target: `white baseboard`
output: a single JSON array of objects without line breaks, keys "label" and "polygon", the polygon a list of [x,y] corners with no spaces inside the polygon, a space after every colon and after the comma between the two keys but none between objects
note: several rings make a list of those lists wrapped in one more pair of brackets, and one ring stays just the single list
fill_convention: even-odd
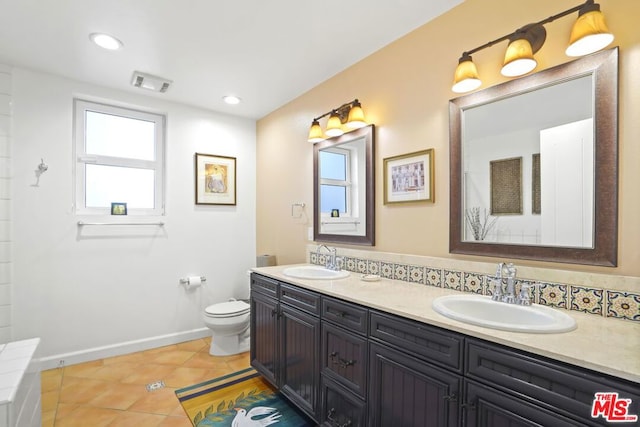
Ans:
[{"label": "white baseboard", "polygon": [[135,352],[142,351],[183,342],[207,337],[211,335],[211,330],[206,327],[198,329],[148,338],[105,346],[92,348],[80,351],[61,354],[45,357],[40,359],[42,370],[46,370],[111,357],[123,355]]}]

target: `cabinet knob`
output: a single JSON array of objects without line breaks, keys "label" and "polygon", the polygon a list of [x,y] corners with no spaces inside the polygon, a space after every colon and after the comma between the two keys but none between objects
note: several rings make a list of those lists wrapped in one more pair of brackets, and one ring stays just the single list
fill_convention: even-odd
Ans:
[{"label": "cabinet knob", "polygon": [[344,368],[354,365],[357,361],[350,359],[349,360],[338,357],[338,352],[333,351],[329,355],[330,360],[331,359],[332,363],[337,364],[341,367]]},{"label": "cabinet knob", "polygon": [[444,394],[443,399],[450,402],[454,402],[457,401],[458,398],[457,395],[454,393],[449,395],[445,395]]}]

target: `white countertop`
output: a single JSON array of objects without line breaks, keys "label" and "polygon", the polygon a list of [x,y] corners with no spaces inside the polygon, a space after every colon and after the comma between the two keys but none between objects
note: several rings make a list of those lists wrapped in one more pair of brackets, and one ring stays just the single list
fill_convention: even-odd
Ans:
[{"label": "white countertop", "polygon": [[577,321],[577,329],[569,332],[554,334],[543,334],[500,331],[472,325],[453,320],[439,314],[432,309],[432,300],[443,295],[461,294],[457,291],[381,278],[379,282],[366,282],[361,280],[362,274],[352,272],[348,278],[336,280],[309,280],[293,278],[284,275],[282,271],[291,265],[253,268],[252,271],[320,293],[400,316],[486,340],[597,371],[635,382],[640,383],[640,324],[636,322],[604,318],[600,316],[573,311],[563,310]]}]

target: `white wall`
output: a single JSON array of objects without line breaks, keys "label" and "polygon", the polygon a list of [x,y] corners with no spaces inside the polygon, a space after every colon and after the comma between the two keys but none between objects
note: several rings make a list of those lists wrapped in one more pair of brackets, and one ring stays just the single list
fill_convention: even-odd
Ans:
[{"label": "white wall", "polygon": [[12,247],[11,242],[11,146],[11,107],[12,79],[10,67],[0,64],[0,342],[8,342],[11,338],[11,305],[12,301],[11,288]]},{"label": "white wall", "polygon": [[[187,339],[195,334],[205,335],[201,309],[209,304],[248,295],[247,269],[255,264],[255,151],[255,122],[163,101],[160,96],[138,96],[22,69],[13,69],[13,172],[14,258],[13,339],[42,337],[41,353],[46,364],[61,359],[71,363]],[[77,227],[78,218],[73,212],[72,101],[74,96],[106,101],[167,114],[166,187],[166,215],[160,218],[165,227]],[[237,157],[237,206],[195,206],[194,201],[194,156],[196,152]],[[179,283],[179,279],[188,275],[202,275],[207,277],[206,287],[188,293]],[[50,166],[36,188],[34,171],[41,158]]]}]

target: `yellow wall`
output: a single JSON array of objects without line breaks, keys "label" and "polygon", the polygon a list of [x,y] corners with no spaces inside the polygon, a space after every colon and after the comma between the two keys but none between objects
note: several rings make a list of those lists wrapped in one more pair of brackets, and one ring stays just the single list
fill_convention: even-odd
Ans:
[{"label": "yellow wall", "polygon": [[[448,254],[449,196],[449,161],[448,100],[456,96],[450,90],[454,68],[461,53],[508,33],[530,22],[538,21],[579,4],[582,0],[466,0],[463,4],[361,61],[260,120],[257,129],[257,253],[276,254],[280,264],[304,262],[308,228],[313,222],[312,164],[313,145],[305,141],[312,118],[355,98],[361,100],[368,122],[376,124],[376,246],[370,250],[492,262],[491,258],[453,255]],[[640,15],[640,0],[602,0],[600,3],[610,29],[617,37],[611,46],[620,45],[620,97],[619,120],[620,165],[619,190],[619,260],[617,268],[595,267],[514,260],[521,265],[635,276],[640,276],[640,126],[640,33],[637,29],[637,19]],[[385,158],[428,148],[435,148],[435,204],[383,205],[382,163]],[[564,54],[570,30],[577,13],[546,25],[548,41],[536,55],[540,70],[571,60]],[[505,42],[474,54],[485,88],[504,81],[499,71],[506,46]],[[306,217],[291,218],[291,204],[304,201]]]}]

